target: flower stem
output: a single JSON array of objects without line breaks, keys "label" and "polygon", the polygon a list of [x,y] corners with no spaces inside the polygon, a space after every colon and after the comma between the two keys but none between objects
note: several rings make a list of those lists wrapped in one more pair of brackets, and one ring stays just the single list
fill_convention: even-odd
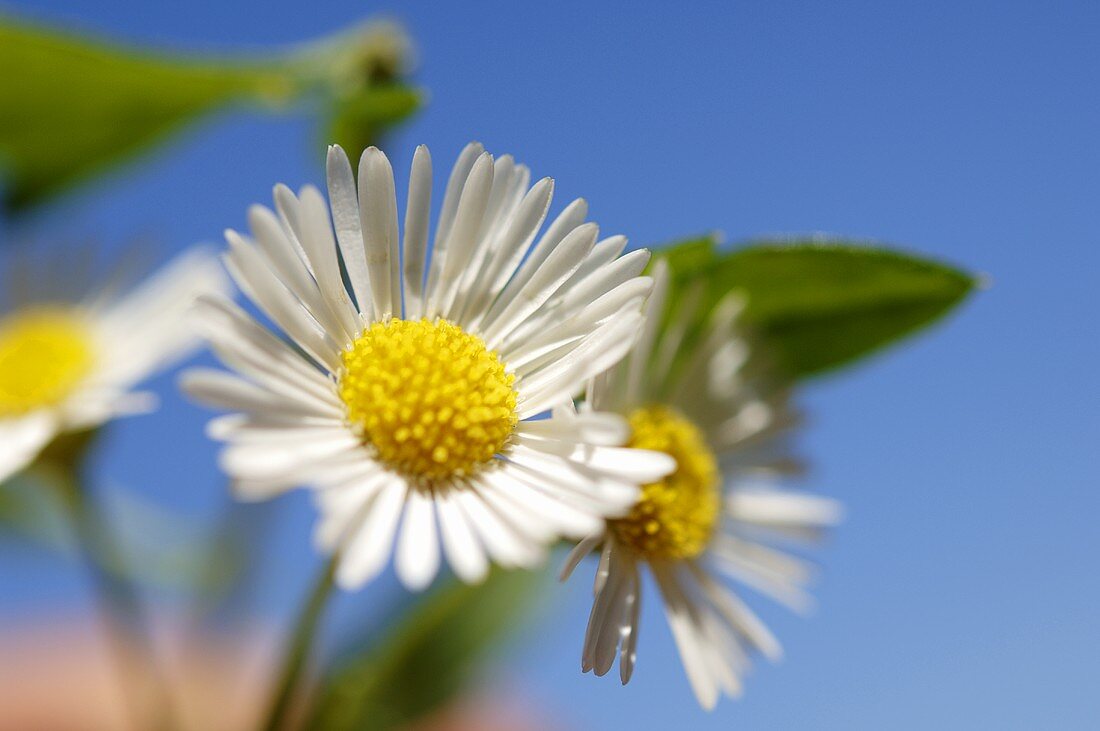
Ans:
[{"label": "flower stem", "polygon": [[[136,728],[146,728],[170,731],[177,725],[166,680],[158,665],[151,623],[137,588],[127,576],[124,552],[116,541],[107,520],[88,493],[84,478],[84,460],[94,435],[83,436],[68,439],[65,451],[55,448],[40,462],[40,468],[51,473],[61,501],[68,515],[79,552],[86,565],[93,593],[114,657],[123,695],[127,698]],[[136,692],[131,683],[142,683],[141,692]]]},{"label": "flower stem", "polygon": [[333,588],[339,553],[335,553],[327,563],[317,579],[297,619],[285,651],[280,678],[268,713],[262,728],[266,731],[283,731],[298,693],[303,673],[310,658],[320,622]]}]

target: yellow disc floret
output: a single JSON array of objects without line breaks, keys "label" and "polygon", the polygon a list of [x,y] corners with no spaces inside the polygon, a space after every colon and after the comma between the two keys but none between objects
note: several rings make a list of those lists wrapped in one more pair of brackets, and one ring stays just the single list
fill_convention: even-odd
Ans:
[{"label": "yellow disc floret", "polygon": [[617,540],[644,559],[663,560],[693,559],[704,551],[718,523],[721,505],[718,470],[715,458],[699,430],[687,419],[672,409],[662,406],[637,409],[629,417],[632,434],[629,447],[665,452],[675,458],[678,464],[676,471],[660,481],[644,485],[641,498],[626,517],[611,521],[611,528]]},{"label": "yellow disc floret", "polygon": [[93,366],[93,350],[85,322],[73,312],[62,308],[33,308],[10,316],[0,321],[0,418],[19,416],[41,408],[53,406],[63,401],[88,374]]},{"label": "yellow disc floret", "polygon": [[517,424],[515,376],[508,373],[495,351],[490,351],[482,339],[447,321],[395,319],[370,325],[343,354],[344,369],[339,378],[339,393],[346,407],[349,422],[375,451],[379,460],[409,476],[429,481],[467,475],[489,461],[505,447]]}]

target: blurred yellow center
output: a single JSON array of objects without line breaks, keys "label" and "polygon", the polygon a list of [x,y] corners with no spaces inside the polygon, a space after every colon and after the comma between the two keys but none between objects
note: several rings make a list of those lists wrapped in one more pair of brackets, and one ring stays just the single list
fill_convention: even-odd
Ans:
[{"label": "blurred yellow center", "polygon": [[411,321],[395,319],[369,326],[343,354],[344,370],[339,379],[339,393],[347,408],[348,419],[366,442],[374,447],[381,462],[412,477],[436,479],[468,475],[503,449],[517,424],[515,376],[507,373],[496,352],[488,350],[482,339],[447,321]]},{"label": "blurred yellow center", "polygon": [[641,498],[627,516],[610,522],[615,538],[642,558],[660,560],[677,560],[694,558],[704,551],[718,523],[721,505],[718,470],[715,458],[698,428],[677,412],[662,405],[635,410],[629,417],[632,434],[629,447],[665,452],[675,458],[678,466],[676,471],[660,481],[644,485]]},{"label": "blurred yellow center", "polygon": [[63,401],[88,374],[93,364],[93,349],[83,321],[75,313],[59,308],[37,308],[14,314],[0,322],[0,418],[18,416],[43,407],[53,406]]}]

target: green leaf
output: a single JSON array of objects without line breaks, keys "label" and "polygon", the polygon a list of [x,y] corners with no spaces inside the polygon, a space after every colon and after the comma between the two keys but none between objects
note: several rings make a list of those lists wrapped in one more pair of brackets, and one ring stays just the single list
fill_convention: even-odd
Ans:
[{"label": "green leaf", "polygon": [[376,635],[378,642],[357,643],[325,678],[306,728],[322,731],[377,731],[402,727],[438,709],[467,687],[479,662],[526,617],[545,577],[541,573],[494,571],[482,586],[453,583],[422,598],[412,607],[401,607]]},{"label": "green leaf", "polygon": [[327,142],[341,145],[351,156],[376,143],[383,132],[410,117],[423,103],[422,94],[419,90],[400,84],[388,83],[380,86],[369,87],[357,93],[335,101],[334,111],[329,127]]},{"label": "green leaf", "polygon": [[706,289],[700,319],[728,292],[739,291],[748,298],[743,321],[762,342],[784,374],[797,380],[843,367],[901,340],[943,317],[966,298],[976,285],[976,278],[951,266],[889,249],[856,245],[843,241],[798,240],[758,242],[729,251],[719,251],[713,239],[690,239],[661,253],[670,259],[674,293],[682,293],[696,281]]},{"label": "green leaf", "polygon": [[0,66],[8,71],[0,88],[0,159],[9,172],[6,203],[13,210],[29,206],[116,160],[140,150],[191,119],[237,100],[249,98],[271,100],[283,97],[290,91],[288,82],[258,66],[208,62],[158,55],[7,20],[0,21]]},{"label": "green leaf", "polygon": [[405,68],[409,46],[399,27],[389,23],[366,23],[328,39],[265,58],[239,61],[145,51],[0,17],[0,67],[6,70],[4,83],[0,85],[0,166],[6,173],[4,203],[9,212],[21,211],[154,145],[190,123],[233,105],[251,105],[269,112],[281,112],[304,100],[319,101],[325,116],[338,119],[341,137],[361,147],[374,142],[385,129],[408,116],[420,104],[420,95],[403,84],[397,74]]}]

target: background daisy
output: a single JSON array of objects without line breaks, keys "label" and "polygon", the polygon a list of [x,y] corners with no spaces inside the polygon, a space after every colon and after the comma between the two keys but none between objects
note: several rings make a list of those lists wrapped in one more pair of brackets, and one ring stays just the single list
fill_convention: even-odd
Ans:
[{"label": "background daisy", "polygon": [[788,474],[800,466],[786,454],[781,436],[797,422],[784,391],[735,326],[742,303],[730,296],[716,308],[701,339],[680,358],[694,313],[690,295],[666,327],[663,317],[669,277],[664,260],[655,265],[656,286],[648,302],[645,328],[629,357],[590,383],[586,408],[619,413],[630,419],[630,446],[664,452],[677,460],[676,472],[642,487],[642,497],[626,517],[611,520],[576,546],[561,574],[564,580],[590,551],[600,549],[592,607],[583,647],[582,670],[604,676],[619,654],[621,680],[628,683],[635,667],[641,599],[641,568],[648,566],[659,588],[682,661],[700,705],[713,708],[720,692],[738,695],[751,653],[757,651],[774,660],[781,656],[779,643],[750,609],[715,577],[721,573],[798,610],[811,603],[803,588],[812,573],[808,564],[767,544],[784,539],[810,539],[840,518],[840,506],[831,500],[759,484],[759,476]]},{"label": "background daisy", "polygon": [[300,484],[314,485],[321,514],[315,537],[320,548],[340,555],[334,578],[345,588],[359,587],[384,569],[393,553],[398,577],[410,588],[422,588],[434,578],[444,557],[464,581],[484,578],[491,560],[506,566],[532,566],[542,559],[547,544],[562,535],[583,536],[633,505],[639,484],[668,473],[674,464],[665,454],[620,448],[627,426],[619,415],[571,412],[571,400],[587,379],[616,363],[628,351],[642,323],[641,306],[653,283],[640,275],[650,255],[644,250],[621,255],[627,241],[620,235],[600,240],[582,199],[573,202],[538,236],[551,201],[554,182],[547,178],[530,185],[530,171],[507,155],[495,160],[477,143],[465,147],[450,176],[430,251],[431,161],[425,146],[414,154],[403,231],[399,232],[395,184],[388,158],[374,147],[363,152],[356,177],[342,148],[330,147],[328,161],[329,208],[319,191],[307,185],[296,195],[283,185],[275,188],[275,212],[256,205],[248,212],[252,238],[228,231],[227,267],[243,290],[292,342],[282,341],[226,300],[208,297],[198,308],[215,351],[239,376],[210,370],[188,373],[184,387],[199,400],[240,413],[213,421],[210,434],[228,443],[220,461],[244,499],[265,499]]},{"label": "background daisy", "polygon": [[66,251],[65,261],[41,273],[25,262],[10,267],[4,290],[7,300],[0,315],[0,482],[27,466],[59,433],[89,429],[117,417],[146,412],[156,406],[153,395],[132,390],[141,381],[184,358],[200,341],[185,317],[199,295],[229,292],[229,282],[214,256],[202,249],[184,254],[129,292],[120,292],[117,279],[93,283],[81,255]]}]

